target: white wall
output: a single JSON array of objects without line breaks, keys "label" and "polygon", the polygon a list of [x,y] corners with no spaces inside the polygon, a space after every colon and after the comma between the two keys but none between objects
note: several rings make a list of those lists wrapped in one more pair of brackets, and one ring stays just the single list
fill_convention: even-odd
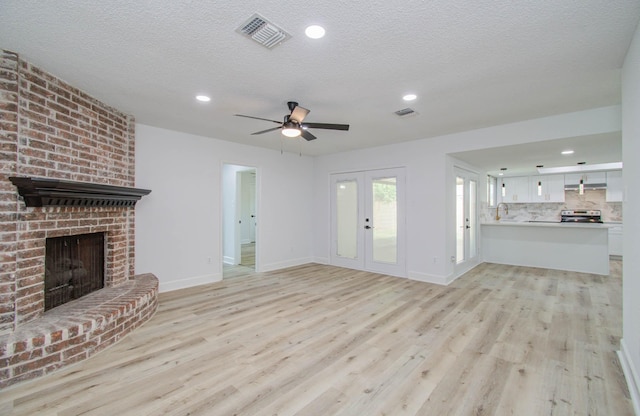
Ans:
[{"label": "white wall", "polygon": [[166,291],[216,281],[222,279],[222,171],[224,163],[257,167],[258,173],[258,225],[257,236],[259,247],[257,262],[261,272],[306,263],[312,260],[311,246],[313,187],[313,160],[307,157],[250,146],[137,124],[136,129],[136,186],[153,191],[136,205],[136,274],[152,272],[160,279],[160,291]]},{"label": "white wall", "polygon": [[607,107],[532,120],[398,144],[331,155],[316,158],[315,167],[314,225],[314,251],[317,262],[328,262],[330,243],[329,175],[332,173],[403,166],[407,168],[407,262],[408,278],[447,284],[453,279],[454,267],[448,259],[455,254],[455,242],[453,238],[454,210],[453,163],[448,154],[462,151],[610,132],[620,132],[620,106]]},{"label": "white wall", "polygon": [[640,415],[640,274],[640,260],[638,253],[640,246],[640,218],[637,213],[640,212],[640,185],[638,181],[640,176],[640,29],[638,27],[624,63],[622,78],[622,126],[623,130],[622,139],[625,199],[623,203],[624,232],[623,239],[623,338],[621,342],[621,360],[632,396],[636,413]]}]

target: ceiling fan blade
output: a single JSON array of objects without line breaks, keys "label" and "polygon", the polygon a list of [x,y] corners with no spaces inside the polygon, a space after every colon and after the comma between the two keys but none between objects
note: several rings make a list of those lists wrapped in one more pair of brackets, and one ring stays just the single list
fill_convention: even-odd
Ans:
[{"label": "ceiling fan blade", "polygon": [[321,123],[305,123],[304,122],[303,127],[310,128],[328,129],[335,130],[341,130],[345,131],[349,130],[349,125],[347,124],[343,124]]},{"label": "ceiling fan blade", "polygon": [[310,111],[310,110],[304,108],[299,106],[296,106],[292,111],[290,115],[290,119],[293,120],[298,121],[296,122],[301,123],[306,116]]},{"label": "ceiling fan blade", "polygon": [[260,120],[267,121],[279,124],[282,124],[282,122],[258,117],[251,116],[239,114],[233,114],[236,116],[247,118],[255,119]]},{"label": "ceiling fan blade", "polygon": [[276,127],[256,132],[250,134],[252,135],[256,135],[265,133],[281,129],[280,125],[279,127]]},{"label": "ceiling fan blade", "polygon": [[303,129],[301,129],[301,135],[305,140],[309,141],[317,139],[318,138],[307,130]]}]

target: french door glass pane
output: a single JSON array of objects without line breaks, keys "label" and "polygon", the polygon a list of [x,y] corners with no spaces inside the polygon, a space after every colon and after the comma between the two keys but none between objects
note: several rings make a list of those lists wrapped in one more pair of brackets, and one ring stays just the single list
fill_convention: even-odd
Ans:
[{"label": "french door glass pane", "polygon": [[353,180],[341,181],[336,184],[336,205],[337,213],[336,217],[337,225],[337,250],[336,254],[341,257],[353,259],[357,257],[358,208],[358,192],[357,181]]},{"label": "french door glass pane", "polygon": [[476,216],[476,212],[477,184],[475,180],[469,180],[469,219],[470,225],[469,232],[469,258],[473,258],[476,257],[477,251],[477,237]]},{"label": "french door glass pane", "polygon": [[373,191],[373,248],[373,261],[380,262],[395,264],[397,260],[397,190],[396,177],[374,179],[372,183]]},{"label": "french door glass pane", "polygon": [[465,259],[464,255],[465,237],[464,239],[465,225],[465,211],[464,188],[464,178],[460,177],[456,177],[456,261],[461,263]]}]

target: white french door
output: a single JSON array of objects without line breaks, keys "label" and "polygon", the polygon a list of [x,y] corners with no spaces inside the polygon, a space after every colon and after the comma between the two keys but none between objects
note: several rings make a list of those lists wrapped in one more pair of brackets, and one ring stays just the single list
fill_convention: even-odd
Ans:
[{"label": "white french door", "polygon": [[404,168],[399,168],[337,174],[331,175],[331,264],[355,269],[371,271],[402,277],[406,275],[405,257],[404,202]]},{"label": "white french door", "polygon": [[470,264],[477,261],[478,252],[477,245],[478,238],[477,215],[477,175],[471,172],[459,168],[455,168],[456,222],[456,251],[455,255],[456,265],[456,271],[459,272],[469,268]]}]

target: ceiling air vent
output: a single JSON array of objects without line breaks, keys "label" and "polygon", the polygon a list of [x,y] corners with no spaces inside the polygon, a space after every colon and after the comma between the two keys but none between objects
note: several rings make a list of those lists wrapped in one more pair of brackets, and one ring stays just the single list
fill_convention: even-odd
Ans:
[{"label": "ceiling air vent", "polygon": [[265,47],[271,49],[280,44],[292,36],[282,29],[256,13],[241,25],[236,31],[237,32],[255,41]]},{"label": "ceiling air vent", "polygon": [[405,108],[394,112],[396,115],[400,117],[404,117],[412,115],[417,115],[418,113],[414,110],[411,108]]}]

